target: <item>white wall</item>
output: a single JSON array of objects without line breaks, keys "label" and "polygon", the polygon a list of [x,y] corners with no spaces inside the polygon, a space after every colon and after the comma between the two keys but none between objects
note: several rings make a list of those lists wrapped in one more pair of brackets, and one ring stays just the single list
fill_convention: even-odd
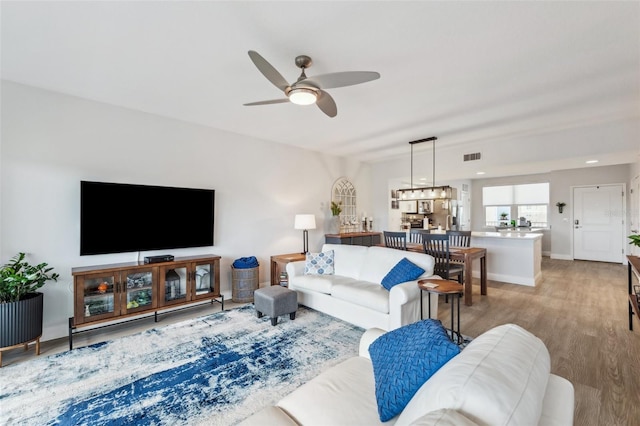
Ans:
[{"label": "white wall", "polygon": [[[269,281],[269,256],[302,251],[302,232],[293,229],[294,214],[299,213],[315,213],[318,229],[309,232],[311,250],[319,250],[328,229],[329,205],[332,183],[343,175],[355,184],[359,209],[372,212],[370,192],[371,168],[361,163],[280,144],[246,137],[196,125],[3,81],[2,92],[0,231],[0,259],[3,263],[20,251],[28,252],[31,262],[48,262],[61,276],[57,283],[49,283],[42,289],[45,294],[44,340],[67,335],[67,319],[73,315],[71,267],[135,261],[139,253],[79,257],[79,181],[88,180],[209,188],[216,189],[215,245],[211,247],[142,253],[141,256],[164,253],[183,255],[213,253],[221,256],[221,290],[226,297],[231,297],[230,264],[239,257],[255,255],[260,261],[260,282]],[[131,210],[132,220],[144,220],[144,211]],[[105,200],[103,208],[123,208],[114,200]]]},{"label": "white wall", "polygon": [[[474,223],[474,230],[479,230],[484,222],[484,209],[482,205],[482,187],[488,186],[545,182],[550,182],[550,220],[551,232],[544,232],[542,251],[554,258],[565,259],[572,259],[572,242],[573,234],[571,220],[571,186],[622,183],[629,186],[629,164],[615,166],[592,167],[577,169],[556,171],[545,174],[528,175],[474,180],[472,192],[475,202],[472,207],[472,223]],[[566,202],[563,215],[559,213],[555,204],[560,201]]]}]

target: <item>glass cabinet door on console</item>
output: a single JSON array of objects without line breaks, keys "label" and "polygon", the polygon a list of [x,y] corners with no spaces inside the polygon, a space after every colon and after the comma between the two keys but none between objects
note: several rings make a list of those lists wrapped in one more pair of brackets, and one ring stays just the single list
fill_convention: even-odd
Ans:
[{"label": "glass cabinet door on console", "polygon": [[191,264],[192,274],[191,290],[193,295],[192,300],[210,298],[212,295],[219,296],[219,288],[216,288],[216,284],[219,283],[219,267],[218,269],[219,260],[212,261],[194,262]]},{"label": "glass cabinet door on console", "polygon": [[210,298],[214,295],[219,297],[219,291],[216,287],[216,274],[219,273],[218,268],[219,260],[202,261],[176,262],[172,265],[162,266],[159,269],[159,306],[165,306],[176,305],[189,301]]},{"label": "glass cabinet door on console", "polygon": [[153,274],[158,272],[152,268],[147,269],[138,269],[122,272],[122,283],[121,287],[122,293],[121,297],[123,306],[122,313],[134,313],[138,311],[144,311],[157,307],[157,296],[154,291],[154,283],[156,278]]},{"label": "glass cabinet door on console", "polygon": [[118,287],[120,273],[100,273],[77,276],[75,294],[81,297],[76,297],[75,318],[76,323],[82,323],[100,320],[107,319],[120,315],[120,300]]},{"label": "glass cabinet door on console", "polygon": [[189,272],[188,263],[177,263],[170,266],[162,266],[159,270],[159,306],[165,306],[180,304],[192,299],[188,282]]}]

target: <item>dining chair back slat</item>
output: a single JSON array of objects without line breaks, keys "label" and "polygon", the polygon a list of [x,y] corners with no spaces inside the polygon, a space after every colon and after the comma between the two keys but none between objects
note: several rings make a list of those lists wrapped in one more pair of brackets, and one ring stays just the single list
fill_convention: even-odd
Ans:
[{"label": "dining chair back slat", "polygon": [[425,229],[411,229],[409,235],[409,242],[418,244],[422,244],[423,242],[423,235],[426,234],[430,233],[430,231]]},{"label": "dining chair back slat", "polygon": [[446,232],[449,237],[450,246],[455,247],[470,247],[471,231],[458,231],[450,230]]},{"label": "dining chair back slat", "polygon": [[463,274],[464,270],[462,266],[457,264],[452,264],[450,260],[449,241],[449,236],[446,234],[423,234],[423,247],[425,253],[431,255],[434,259],[434,274],[448,280],[452,277],[458,276],[458,283],[463,283]]},{"label": "dining chair back slat", "polygon": [[384,236],[385,246],[391,248],[403,250],[407,250],[407,236],[405,232],[400,232],[384,231]]}]

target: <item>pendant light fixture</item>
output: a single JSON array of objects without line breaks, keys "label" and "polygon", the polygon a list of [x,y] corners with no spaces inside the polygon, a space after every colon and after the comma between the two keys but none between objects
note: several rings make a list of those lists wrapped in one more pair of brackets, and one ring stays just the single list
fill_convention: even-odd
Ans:
[{"label": "pendant light fixture", "polygon": [[[433,160],[433,178],[432,183],[435,188],[435,166],[436,162],[435,159],[435,142],[437,138],[433,138],[433,155],[432,153]],[[447,195],[446,188],[443,186],[440,194],[441,198],[446,198]]]},{"label": "pendant light fixture", "polygon": [[[413,194],[413,145],[416,144],[431,141],[433,141],[433,179],[430,194],[431,198],[435,198],[435,142],[437,139],[437,137],[433,136],[428,138],[427,138],[409,142],[411,146],[411,188]],[[421,197],[424,197],[424,189],[421,192]]]},{"label": "pendant light fixture", "polygon": [[411,154],[411,158],[410,173],[411,174],[410,178],[411,198],[415,198],[415,193],[413,189],[413,144],[410,143]]},{"label": "pendant light fixture", "polygon": [[[436,154],[435,143],[437,137],[434,136],[409,142],[411,149],[410,153],[411,157],[410,170],[410,189],[401,189],[397,191],[397,197],[403,200],[407,199],[407,192],[409,192],[409,197],[412,198],[425,199],[425,190],[429,191],[429,198],[441,198],[446,199],[450,194],[449,192],[450,188],[448,185],[437,187],[435,181]],[[413,179],[413,145],[424,142],[433,142],[432,147],[432,181],[430,187],[422,187],[414,188]]]}]

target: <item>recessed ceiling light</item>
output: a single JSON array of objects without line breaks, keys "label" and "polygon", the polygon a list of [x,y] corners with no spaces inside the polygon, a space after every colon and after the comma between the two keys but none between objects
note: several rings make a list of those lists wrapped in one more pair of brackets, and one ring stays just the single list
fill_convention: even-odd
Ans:
[{"label": "recessed ceiling light", "polygon": [[598,163],[599,160],[589,160],[585,162],[587,163],[585,164],[593,164]]},{"label": "recessed ceiling light", "polygon": [[475,174],[479,175],[483,175],[486,173],[482,171],[480,171]]}]

